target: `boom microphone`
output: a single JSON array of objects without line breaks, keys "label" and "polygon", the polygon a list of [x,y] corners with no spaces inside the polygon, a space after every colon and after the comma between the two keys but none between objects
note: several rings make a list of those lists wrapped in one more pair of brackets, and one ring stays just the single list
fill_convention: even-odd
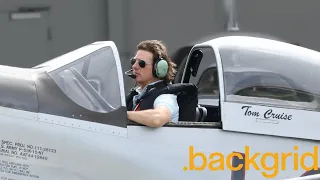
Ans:
[{"label": "boom microphone", "polygon": [[126,70],[125,74],[134,79],[136,78],[136,76],[133,72],[133,69],[131,69],[127,71]]}]

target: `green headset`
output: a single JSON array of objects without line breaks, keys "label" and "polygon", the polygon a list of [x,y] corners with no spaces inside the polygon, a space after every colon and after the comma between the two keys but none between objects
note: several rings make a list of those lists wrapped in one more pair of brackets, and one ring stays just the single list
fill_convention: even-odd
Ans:
[{"label": "green headset", "polygon": [[169,69],[167,61],[160,56],[158,56],[158,58],[154,61],[153,70],[153,76],[157,78],[161,78],[160,79],[165,77],[166,76],[168,72],[168,67]]}]

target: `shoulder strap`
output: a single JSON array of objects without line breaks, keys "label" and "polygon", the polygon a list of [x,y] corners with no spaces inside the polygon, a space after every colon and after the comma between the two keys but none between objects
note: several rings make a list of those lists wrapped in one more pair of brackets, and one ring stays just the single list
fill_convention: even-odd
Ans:
[{"label": "shoulder strap", "polygon": [[132,88],[129,93],[126,97],[126,102],[127,110],[132,110],[133,108],[133,97],[139,93],[133,88]]}]

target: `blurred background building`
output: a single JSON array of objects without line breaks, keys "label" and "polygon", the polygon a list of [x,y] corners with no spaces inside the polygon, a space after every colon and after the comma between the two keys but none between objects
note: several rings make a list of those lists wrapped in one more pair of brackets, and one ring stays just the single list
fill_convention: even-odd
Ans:
[{"label": "blurred background building", "polygon": [[320,49],[318,38],[320,27],[316,20],[320,15],[320,0],[236,0],[236,6],[232,9],[233,0],[107,0],[0,0],[0,62],[4,65],[23,67],[32,67],[62,54],[95,41],[110,40],[115,42],[120,53],[124,70],[129,68],[129,57],[134,55],[136,46],[139,41],[147,39],[161,39],[167,44],[172,55],[185,46],[209,36],[228,31],[228,27],[237,27],[244,32],[255,32],[272,36],[316,50]]}]

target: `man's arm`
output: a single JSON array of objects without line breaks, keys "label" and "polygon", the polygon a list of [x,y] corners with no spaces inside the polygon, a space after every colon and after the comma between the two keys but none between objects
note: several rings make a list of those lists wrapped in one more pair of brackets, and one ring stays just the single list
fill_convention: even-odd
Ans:
[{"label": "man's arm", "polygon": [[138,111],[128,111],[128,119],[138,123],[141,124],[151,127],[160,127],[164,125],[169,122],[171,117],[171,113],[169,109],[165,106],[158,106],[154,109]]},{"label": "man's arm", "polygon": [[139,111],[129,111],[128,114],[128,119],[147,126],[154,127],[160,127],[164,125],[170,121],[171,120],[176,122],[179,115],[179,108],[176,95],[170,94],[162,94],[155,99],[154,105],[154,109]]}]

